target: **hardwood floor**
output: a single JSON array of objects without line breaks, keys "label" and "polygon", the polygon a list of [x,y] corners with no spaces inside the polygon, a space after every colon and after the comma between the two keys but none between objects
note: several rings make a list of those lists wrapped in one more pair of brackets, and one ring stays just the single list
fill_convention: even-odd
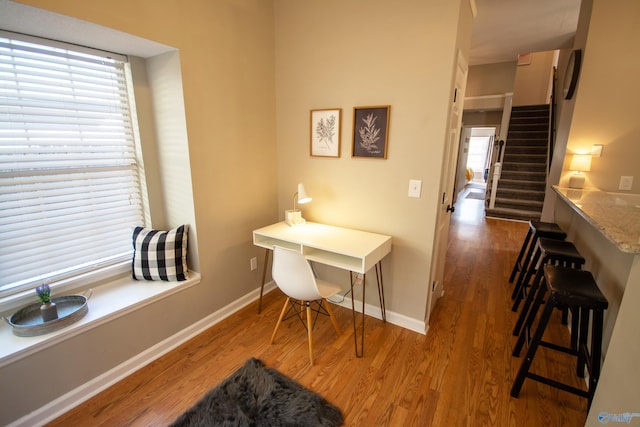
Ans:
[{"label": "hardwood floor", "polygon": [[[452,219],[445,280],[445,294],[436,305],[427,337],[369,317],[366,322],[365,356],[362,360],[355,357],[349,311],[341,307],[333,309],[343,332],[338,338],[328,318],[320,319],[314,331],[315,366],[309,366],[305,330],[294,318],[283,324],[274,345],[268,343],[284,297],[278,290],[265,297],[263,314],[257,315],[256,302],[52,422],[51,426],[135,426],[166,425],[191,406],[205,393],[242,365],[247,358],[256,357],[321,395],[342,409],[347,426],[583,426],[586,418],[586,399],[529,380],[525,381],[519,399],[510,398],[510,388],[522,358],[511,357],[511,349],[516,339],[510,334],[517,315],[510,310],[512,285],[507,280],[527,228],[526,223],[486,219],[482,215],[482,201],[462,198]],[[585,384],[574,375],[574,360],[565,354],[540,349],[531,370],[585,389]],[[547,339],[566,343],[569,335],[557,316],[548,330]]]}]

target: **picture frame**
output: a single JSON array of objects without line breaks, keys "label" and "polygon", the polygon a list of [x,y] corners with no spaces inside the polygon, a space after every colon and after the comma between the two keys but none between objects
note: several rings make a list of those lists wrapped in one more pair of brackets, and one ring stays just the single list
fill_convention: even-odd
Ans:
[{"label": "picture frame", "polygon": [[340,157],[341,141],[341,122],[342,108],[329,108],[327,109],[316,109],[310,110],[310,155],[314,157]]},{"label": "picture frame", "polygon": [[354,107],[353,122],[353,138],[352,157],[359,157],[383,159],[387,159],[390,112],[390,105],[376,106]]}]

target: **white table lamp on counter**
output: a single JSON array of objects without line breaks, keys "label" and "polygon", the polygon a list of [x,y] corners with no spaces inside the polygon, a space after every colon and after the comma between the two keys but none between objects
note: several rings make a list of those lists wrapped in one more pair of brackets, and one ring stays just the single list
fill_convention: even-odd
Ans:
[{"label": "white table lamp on counter", "polygon": [[583,172],[590,171],[591,163],[591,154],[574,154],[571,161],[569,169],[574,172],[571,176],[569,182],[569,188],[580,189],[584,188],[585,176]]},{"label": "white table lamp on counter", "polygon": [[303,184],[299,182],[298,186],[297,191],[294,195],[293,200],[293,210],[285,210],[285,222],[290,226],[294,226],[304,224],[306,221],[302,218],[300,209],[296,209],[296,204],[303,204],[311,202],[312,198],[308,196],[305,189]]}]

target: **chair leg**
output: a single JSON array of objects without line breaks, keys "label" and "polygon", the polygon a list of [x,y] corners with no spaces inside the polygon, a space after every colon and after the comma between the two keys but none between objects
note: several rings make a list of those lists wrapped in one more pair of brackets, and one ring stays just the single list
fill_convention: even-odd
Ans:
[{"label": "chair leg", "polygon": [[516,398],[518,397],[523,384],[529,373],[529,370],[538,347],[542,339],[543,334],[553,310],[555,306],[554,302],[549,299],[546,303],[538,325],[532,340],[525,356],[521,364],[511,389],[510,395]]},{"label": "chair leg", "polygon": [[521,326],[520,333],[512,354],[515,357],[519,357],[526,340],[528,343],[528,336],[534,323],[535,319],[540,308],[543,304],[544,298],[547,291],[546,279],[543,277],[542,281],[535,295],[535,299],[531,307],[523,325]]},{"label": "chair leg", "polygon": [[291,298],[287,297],[284,304],[280,315],[273,332],[271,338],[270,344],[273,344],[279,327],[285,315],[290,299]]},{"label": "chair leg", "polygon": [[341,332],[336,319],[332,310],[330,306],[332,304],[323,299],[323,304],[326,303],[325,306],[335,330],[339,336]]},{"label": "chair leg", "polygon": [[[519,293],[524,292],[536,270],[536,267],[539,267],[538,263],[542,256],[540,248],[536,248],[530,261],[526,265],[526,270],[523,269],[520,273],[512,294],[512,299],[516,299]],[[512,308],[513,312],[517,310],[517,306],[514,308]],[[529,257],[529,254],[526,256]]]},{"label": "chair leg", "polygon": [[521,271],[521,267],[523,260],[524,254],[528,247],[533,233],[532,232],[531,228],[529,228],[524,241],[513,269],[509,278],[509,283],[513,283],[517,273]]},{"label": "chair leg", "polygon": [[535,297],[540,287],[541,283],[543,279],[541,270],[536,275],[529,291],[526,298],[521,312],[515,325],[513,331],[513,336],[519,336],[522,330],[522,328],[531,308],[532,305],[535,300]]},{"label": "chair leg", "polygon": [[312,327],[312,312],[311,307],[309,302],[304,302],[306,303],[307,323],[308,340],[309,352],[310,362],[312,366],[314,363],[313,354],[313,350]]}]

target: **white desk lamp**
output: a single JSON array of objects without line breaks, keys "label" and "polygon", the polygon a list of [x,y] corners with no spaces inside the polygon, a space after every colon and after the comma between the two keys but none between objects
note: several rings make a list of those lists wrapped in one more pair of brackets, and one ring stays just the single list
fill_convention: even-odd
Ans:
[{"label": "white desk lamp", "polygon": [[582,189],[584,185],[585,180],[585,176],[582,172],[590,171],[591,163],[591,154],[574,154],[571,161],[569,169],[575,172],[570,178],[569,183],[570,188]]},{"label": "white desk lamp", "polygon": [[293,210],[285,210],[285,222],[290,226],[300,225],[305,223],[306,221],[302,218],[300,209],[296,209],[296,204],[304,204],[312,201],[312,198],[308,196],[304,187],[302,183],[299,183],[297,190],[293,197]]}]

